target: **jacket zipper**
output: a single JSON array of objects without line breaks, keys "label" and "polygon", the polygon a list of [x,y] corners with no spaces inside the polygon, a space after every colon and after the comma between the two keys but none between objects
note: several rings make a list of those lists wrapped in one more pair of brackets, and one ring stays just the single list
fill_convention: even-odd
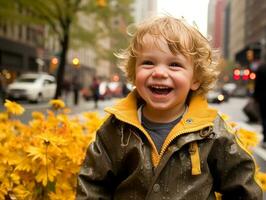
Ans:
[{"label": "jacket zipper", "polygon": [[145,135],[152,147],[152,149],[151,156],[154,167],[157,167],[161,159],[170,143],[177,137],[182,134],[186,133],[193,132],[200,130],[213,125],[213,123],[204,124],[203,126],[198,126],[195,128],[187,129],[184,131],[180,131],[175,134],[170,140],[165,141],[161,150],[161,152],[158,152],[153,141],[152,140],[149,135],[141,126],[138,126],[138,125],[126,120],[122,117],[121,117],[117,114],[114,115],[119,119],[119,120],[127,123],[137,128]]},{"label": "jacket zipper", "polygon": [[210,124],[206,124],[203,126],[198,127],[190,129],[186,129],[185,131],[180,131],[175,134],[174,137],[170,138],[170,140],[165,141],[163,145],[162,149],[157,159],[158,159],[157,164],[159,163],[167,148],[175,138],[183,134],[193,132],[198,131],[202,129],[206,128],[213,125],[213,123],[208,123]]}]

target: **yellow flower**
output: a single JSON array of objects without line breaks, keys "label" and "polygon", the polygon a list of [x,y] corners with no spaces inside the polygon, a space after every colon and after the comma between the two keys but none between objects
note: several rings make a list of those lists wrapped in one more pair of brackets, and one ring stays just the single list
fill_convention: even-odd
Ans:
[{"label": "yellow flower", "polygon": [[61,190],[57,189],[55,192],[50,192],[49,195],[50,199],[53,200],[74,200],[75,198],[75,192],[74,192],[70,190]]},{"label": "yellow flower", "polygon": [[19,115],[23,114],[23,113],[25,110],[23,107],[15,102],[13,102],[9,100],[5,100],[4,106],[5,106],[8,112],[15,115]]},{"label": "yellow flower", "polygon": [[263,191],[266,191],[266,173],[258,172],[257,175],[257,177],[260,183],[260,187],[261,186]]},{"label": "yellow flower", "polygon": [[244,144],[246,148],[254,147],[258,144],[258,140],[259,141],[256,133],[252,131],[246,129],[240,128],[237,133],[240,138],[240,139]]},{"label": "yellow flower", "polygon": [[30,195],[30,191],[28,191],[26,187],[22,185],[17,185],[19,186],[14,187],[13,191],[15,195],[17,198],[14,199],[28,199],[27,197],[31,196]]},{"label": "yellow flower", "polygon": [[35,178],[37,182],[42,183],[43,186],[46,186],[49,181],[52,182],[53,182],[55,178],[60,172],[60,170],[56,168],[57,167],[53,164],[47,164],[49,165],[40,167],[37,173]]},{"label": "yellow flower", "polygon": [[83,116],[87,119],[91,121],[95,120],[99,120],[100,118],[99,113],[95,112],[87,112],[83,113]]},{"label": "yellow flower", "polygon": [[52,99],[54,100],[50,100],[49,104],[56,110],[61,109],[65,107],[65,104],[62,100],[58,99]]},{"label": "yellow flower", "polygon": [[100,118],[99,114],[96,112],[85,112],[87,113],[83,113],[83,117],[84,115],[85,119],[87,119],[85,124],[89,132],[89,133],[93,133],[94,132],[100,127],[104,120]]},{"label": "yellow flower", "polygon": [[0,122],[3,122],[8,120],[8,114],[6,113],[0,113]]},{"label": "yellow flower", "polygon": [[44,118],[45,118],[43,113],[35,111],[36,112],[32,112],[32,117],[37,120],[44,120]]}]

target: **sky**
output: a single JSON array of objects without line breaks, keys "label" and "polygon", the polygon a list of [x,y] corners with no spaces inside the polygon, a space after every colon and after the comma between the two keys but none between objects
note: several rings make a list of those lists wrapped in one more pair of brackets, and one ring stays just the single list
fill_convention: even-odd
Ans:
[{"label": "sky", "polygon": [[194,20],[195,21],[201,33],[206,36],[207,34],[207,22],[208,8],[208,4],[209,0],[157,0],[158,13],[161,14],[171,14],[172,16],[179,17],[183,16],[188,22],[192,24]]}]

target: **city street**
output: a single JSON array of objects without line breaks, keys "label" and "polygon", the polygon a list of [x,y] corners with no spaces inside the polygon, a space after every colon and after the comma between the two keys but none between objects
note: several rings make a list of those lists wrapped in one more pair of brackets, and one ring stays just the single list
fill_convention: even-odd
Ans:
[{"label": "city street", "polygon": [[[226,114],[230,116],[230,120],[238,123],[240,126],[250,130],[256,131],[258,133],[258,137],[262,140],[261,130],[261,126],[258,124],[251,124],[247,123],[247,118],[242,111],[242,109],[246,103],[248,99],[246,98],[230,98],[228,102],[226,102],[219,104],[209,104],[216,108],[221,112]],[[97,111],[103,117],[105,114],[103,110],[107,106],[114,104],[118,99],[114,99],[102,101],[99,101],[98,105],[98,109],[95,109],[93,101],[84,101],[81,97],[80,100],[79,105],[75,106],[73,103],[72,97],[71,99],[67,99],[67,104],[71,110],[70,116],[75,116],[82,117],[81,113],[89,111]],[[49,108],[48,102],[44,102],[39,104],[30,104],[26,102],[18,102],[23,105],[26,110],[24,114],[20,117],[19,117],[21,121],[26,122],[30,120],[32,111],[37,111],[46,112]],[[260,147],[256,147],[254,150],[254,156],[259,166],[261,171],[266,172],[266,150]],[[264,195],[264,200],[266,200],[266,195]],[[2,111],[3,107],[1,106],[0,110]]]}]

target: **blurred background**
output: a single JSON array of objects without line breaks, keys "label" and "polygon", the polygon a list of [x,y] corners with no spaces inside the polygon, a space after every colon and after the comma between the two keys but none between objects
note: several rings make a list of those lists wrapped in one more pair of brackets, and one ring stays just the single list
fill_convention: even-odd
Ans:
[{"label": "blurred background", "polygon": [[[238,98],[244,106],[248,98],[254,91],[255,72],[259,64],[265,60],[266,30],[266,2],[262,0],[148,0],[50,0],[44,1],[38,0],[0,0],[0,88],[2,103],[5,98],[18,100],[27,105],[34,102],[34,110],[45,106],[41,103],[53,98],[62,98],[70,105],[78,105],[83,102],[89,102],[93,100],[94,92],[92,87],[93,81],[96,77],[100,101],[123,97],[134,87],[128,83],[118,67],[119,63],[114,54],[127,46],[130,38],[127,33],[129,25],[140,22],[144,19],[155,15],[168,14],[178,17],[182,17],[201,31],[210,41],[213,47],[221,52],[222,56],[220,67],[222,71],[216,86],[208,95],[208,101],[213,104],[229,102],[231,98]],[[250,120],[247,116],[241,117]],[[4,108],[1,103],[0,109]]]},{"label": "blurred background", "polygon": [[[0,0],[0,63],[1,89],[2,97],[28,97],[20,86],[7,87],[22,74],[30,72],[39,73],[46,73],[54,76],[56,85],[54,93],[54,97],[61,97],[64,91],[69,92],[73,87],[73,78],[78,79],[79,89],[82,96],[87,99],[91,98],[90,86],[94,76],[98,76],[99,80],[104,83],[101,87],[101,98],[116,96],[122,96],[122,87],[125,82],[124,76],[120,70],[114,53],[126,47],[128,43],[127,26],[151,16],[158,14],[169,14],[179,17],[183,17],[196,26],[211,42],[213,47],[220,50],[223,56],[221,63],[222,73],[216,88],[219,94],[223,92],[226,100],[228,95],[245,97],[253,93],[256,68],[265,57],[266,29],[266,3],[262,0],[191,0],[187,1],[179,0],[175,1],[167,0],[147,0],[143,1],[137,0],[49,0],[45,1],[37,0],[14,0],[10,1]],[[34,100],[42,99],[44,91],[38,91]],[[216,93],[209,95],[209,102],[221,101],[215,99]]]}]

